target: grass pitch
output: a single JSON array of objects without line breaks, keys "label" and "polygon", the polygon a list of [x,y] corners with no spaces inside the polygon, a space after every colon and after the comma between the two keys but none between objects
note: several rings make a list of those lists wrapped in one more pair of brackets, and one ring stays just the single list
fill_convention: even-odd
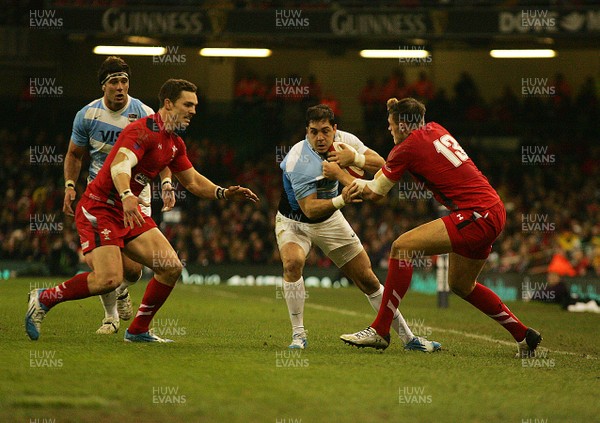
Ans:
[{"label": "grass pitch", "polygon": [[[60,304],[46,316],[39,341],[31,342],[25,334],[23,321],[29,287],[50,286],[62,281],[54,279],[16,279],[0,282],[0,422],[23,422],[358,422],[411,420],[421,422],[581,422],[598,420],[597,395],[600,384],[600,315],[564,312],[552,305],[517,303],[508,305],[528,325],[540,330],[544,337],[540,356],[534,360],[513,359],[516,348],[508,332],[465,302],[454,296],[449,309],[437,309],[435,297],[409,293],[402,305],[403,314],[417,332],[442,343],[443,351],[433,354],[404,351],[397,336],[385,352],[347,347],[337,336],[365,328],[375,316],[366,300],[357,289],[309,289],[304,321],[309,332],[309,348],[301,352],[287,350],[292,334],[284,300],[275,287],[177,286],[155,319],[157,334],[176,340],[172,344],[146,345],[124,343],[122,336],[128,322],[123,322],[118,335],[95,335],[103,314],[98,298]],[[139,304],[146,283],[139,283],[130,289],[135,306]]]}]

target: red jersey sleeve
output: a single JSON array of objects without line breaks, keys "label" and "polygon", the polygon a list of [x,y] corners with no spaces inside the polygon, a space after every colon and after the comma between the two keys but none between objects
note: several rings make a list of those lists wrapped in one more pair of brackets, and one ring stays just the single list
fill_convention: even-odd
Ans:
[{"label": "red jersey sleeve", "polygon": [[119,147],[125,147],[134,153],[138,159],[138,163],[140,161],[149,145],[149,134],[141,124],[129,124],[121,133],[119,139]]},{"label": "red jersey sleeve", "polygon": [[177,137],[175,144],[177,150],[173,159],[169,165],[169,169],[174,173],[181,172],[193,167],[187,155],[185,143],[183,141],[180,137]]},{"label": "red jersey sleeve", "polygon": [[405,142],[402,143],[395,146],[390,152],[382,169],[382,173],[389,179],[395,182],[400,180],[403,174],[407,170],[409,163],[409,158]]}]

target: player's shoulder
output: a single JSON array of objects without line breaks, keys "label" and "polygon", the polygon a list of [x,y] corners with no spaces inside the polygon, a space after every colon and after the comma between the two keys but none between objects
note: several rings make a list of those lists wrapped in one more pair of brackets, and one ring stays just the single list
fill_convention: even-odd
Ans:
[{"label": "player's shoulder", "polygon": [[138,99],[130,96],[130,108],[141,111],[142,113],[141,117],[143,117],[154,114],[154,110]]},{"label": "player's shoulder", "polygon": [[338,139],[334,140],[340,142],[345,142],[349,140],[359,140],[359,138],[355,135],[347,131],[342,130],[338,129],[337,131],[336,129],[336,138]]},{"label": "player's shoulder", "polygon": [[86,118],[89,119],[93,119],[93,116],[98,113],[98,111],[104,109],[103,102],[103,97],[93,100],[84,106],[77,112],[76,117],[82,119]]},{"label": "player's shoulder", "polygon": [[359,137],[349,132],[341,130],[337,130],[336,135],[333,142],[341,142],[346,144],[352,147],[360,153],[363,154],[368,148],[360,139]]},{"label": "player's shoulder", "polygon": [[[298,172],[305,173],[308,168],[315,162],[316,154],[312,151],[309,143],[305,139],[293,145],[285,157],[281,165],[282,169],[289,173],[294,172]],[[320,165],[320,160],[318,160],[318,161]]]}]

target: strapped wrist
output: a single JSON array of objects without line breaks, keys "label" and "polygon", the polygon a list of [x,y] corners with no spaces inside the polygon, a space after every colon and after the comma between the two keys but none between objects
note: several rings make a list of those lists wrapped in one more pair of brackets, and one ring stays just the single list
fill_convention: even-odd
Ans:
[{"label": "strapped wrist", "polygon": [[120,197],[121,201],[130,196],[132,196],[134,195],[131,190],[132,189],[126,189],[126,190],[121,193],[120,192]]},{"label": "strapped wrist", "polygon": [[332,201],[333,205],[336,209],[340,209],[346,205],[342,195],[341,194],[331,199],[333,200]]},{"label": "strapped wrist", "polygon": [[74,190],[75,186],[76,186],[74,181],[70,179],[65,181],[65,188],[73,188]]},{"label": "strapped wrist", "polygon": [[366,157],[364,154],[360,154],[357,152],[355,152],[355,154],[354,165],[362,169],[365,165],[366,161]]},{"label": "strapped wrist", "polygon": [[226,193],[227,189],[217,186],[215,190],[215,198],[218,199],[227,199]]}]

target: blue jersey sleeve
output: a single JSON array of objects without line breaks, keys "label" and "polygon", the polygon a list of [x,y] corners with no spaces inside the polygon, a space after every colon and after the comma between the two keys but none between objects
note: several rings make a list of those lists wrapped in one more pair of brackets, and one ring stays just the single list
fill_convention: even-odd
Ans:
[{"label": "blue jersey sleeve", "polygon": [[299,200],[317,192],[317,186],[315,178],[306,174],[298,172],[291,172],[287,174],[291,183],[294,194],[297,200]]},{"label": "blue jersey sleeve", "polygon": [[76,145],[80,147],[89,147],[89,135],[88,131],[86,127],[85,114],[85,109],[81,109],[76,115],[74,119],[71,137],[72,142]]}]

